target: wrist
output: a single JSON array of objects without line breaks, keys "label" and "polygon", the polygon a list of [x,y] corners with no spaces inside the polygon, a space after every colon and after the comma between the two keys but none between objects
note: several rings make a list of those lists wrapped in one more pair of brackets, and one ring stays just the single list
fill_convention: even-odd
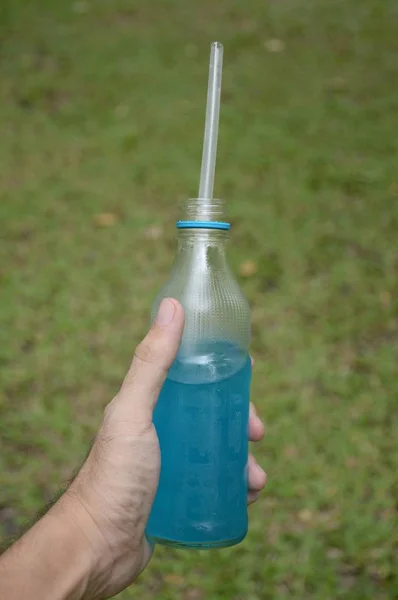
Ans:
[{"label": "wrist", "polygon": [[50,555],[47,560],[48,570],[60,592],[55,592],[54,598],[73,600],[82,600],[86,595],[94,566],[94,560],[90,549],[85,541],[82,530],[77,524],[72,516],[71,506],[67,511],[62,498],[43,518],[38,524],[41,529],[38,533],[48,542]]},{"label": "wrist", "polygon": [[[68,541],[68,547],[75,556],[74,563],[80,567],[74,569],[75,580],[74,584],[79,591],[76,600],[98,600],[102,598],[101,591],[104,587],[107,578],[112,570],[112,557],[103,537],[93,519],[77,495],[73,492],[67,491],[47,515],[62,522]],[[75,600],[75,596],[71,596],[71,600]]]},{"label": "wrist", "polygon": [[84,532],[81,518],[66,498],[62,498],[59,502],[0,558],[0,597],[18,600],[29,600],[34,597],[43,600],[93,600],[97,598],[93,584],[93,573],[95,573],[97,559]]}]

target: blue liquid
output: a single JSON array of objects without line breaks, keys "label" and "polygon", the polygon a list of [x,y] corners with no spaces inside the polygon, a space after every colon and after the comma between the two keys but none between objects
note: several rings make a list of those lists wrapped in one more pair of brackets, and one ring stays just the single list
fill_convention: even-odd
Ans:
[{"label": "blue liquid", "polygon": [[251,365],[249,357],[234,346],[226,344],[213,344],[189,359],[180,358],[176,360],[162,389],[154,414],[154,421],[160,444],[162,462],[159,486],[147,527],[147,536],[158,543],[176,546],[201,547],[220,547],[233,545],[241,541],[247,533],[247,487],[246,468],[248,456],[248,420]]}]

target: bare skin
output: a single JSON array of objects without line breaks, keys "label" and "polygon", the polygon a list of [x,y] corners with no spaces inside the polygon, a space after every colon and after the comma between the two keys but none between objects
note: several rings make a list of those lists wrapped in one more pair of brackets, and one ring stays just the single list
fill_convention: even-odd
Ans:
[{"label": "bare skin", "polygon": [[[137,348],[130,368],[118,393],[106,408],[103,421],[92,449],[80,472],[68,490],[44,517],[0,558],[0,597],[21,600],[36,598],[43,600],[101,600],[111,598],[133,582],[149,562],[152,550],[145,537],[145,528],[156,490],[160,468],[160,454],[158,440],[152,421],[153,409],[169,368],[177,353],[182,334],[184,319],[183,309],[176,300],[166,299],[162,303],[155,323],[143,341]],[[248,503],[255,501],[266,482],[266,476],[251,454],[249,458],[249,482]],[[258,441],[264,436],[264,428],[251,405],[249,425],[250,441]]]}]

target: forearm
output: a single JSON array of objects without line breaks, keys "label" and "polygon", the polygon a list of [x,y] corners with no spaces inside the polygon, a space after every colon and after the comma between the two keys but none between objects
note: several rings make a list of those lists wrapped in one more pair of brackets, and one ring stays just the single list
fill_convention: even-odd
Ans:
[{"label": "forearm", "polygon": [[19,540],[0,557],[0,598],[16,600],[30,600],[34,599],[47,600],[90,600],[96,597],[91,592],[90,578],[95,566],[93,558],[95,555],[85,534],[82,524],[85,515],[79,514],[79,507],[66,499],[62,499]]}]

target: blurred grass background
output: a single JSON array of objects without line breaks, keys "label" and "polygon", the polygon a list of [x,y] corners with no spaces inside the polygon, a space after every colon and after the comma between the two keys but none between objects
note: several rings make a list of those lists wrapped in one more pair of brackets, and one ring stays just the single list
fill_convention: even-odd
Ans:
[{"label": "blurred grass background", "polygon": [[253,307],[253,354],[257,360],[252,395],[269,429],[257,457],[269,473],[269,484],[261,500],[251,510],[250,534],[244,544],[228,550],[199,553],[158,549],[146,574],[120,599],[247,600],[317,599],[392,600],[397,593],[397,487],[398,229],[398,37],[398,3],[394,0],[203,0],[111,1],[3,0],[0,9],[0,208],[1,230],[0,259],[0,532],[5,536],[42,507],[83,459],[105,406],[118,389],[134,348],[147,329],[149,305],[171,265],[174,249],[174,224],[180,200],[196,194],[201,153],[210,42],[218,38],[226,47],[216,193],[227,200],[233,225],[229,258]]}]

